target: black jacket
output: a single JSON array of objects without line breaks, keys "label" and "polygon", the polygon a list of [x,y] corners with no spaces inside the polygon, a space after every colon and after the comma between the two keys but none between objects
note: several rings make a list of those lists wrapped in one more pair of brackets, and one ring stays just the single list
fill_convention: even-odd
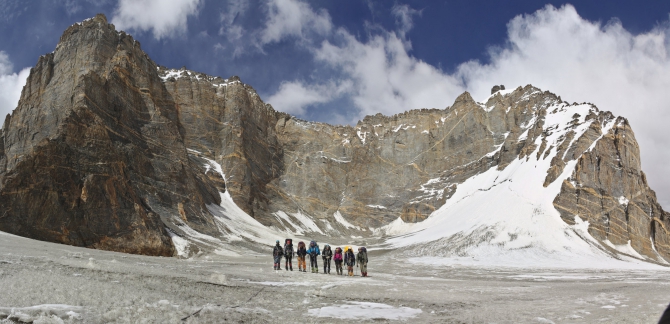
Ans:
[{"label": "black jacket", "polygon": [[301,246],[303,247],[298,247],[297,253],[297,256],[301,257],[305,257],[307,253],[307,251],[305,246]]},{"label": "black jacket", "polygon": [[333,254],[332,249],[328,248],[324,248],[324,250],[322,252],[322,257],[324,260],[329,259],[331,259]]},{"label": "black jacket", "polygon": [[291,258],[293,256],[294,252],[293,245],[291,244],[289,245],[285,245],[284,250],[284,255],[289,258]]},{"label": "black jacket", "polygon": [[349,250],[348,252],[344,254],[344,261],[347,266],[354,266],[356,263],[356,259],[354,254],[353,251]]},{"label": "black jacket", "polygon": [[275,257],[279,256],[279,257],[283,256],[283,248],[278,244],[274,246],[273,252],[273,256]]}]

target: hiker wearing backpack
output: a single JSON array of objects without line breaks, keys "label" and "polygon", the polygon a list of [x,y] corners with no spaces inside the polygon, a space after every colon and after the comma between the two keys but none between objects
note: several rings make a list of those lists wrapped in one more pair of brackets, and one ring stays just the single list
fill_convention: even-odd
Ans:
[{"label": "hiker wearing backpack", "polygon": [[357,256],[356,257],[358,263],[360,268],[362,278],[363,277],[367,277],[367,265],[368,261],[367,252],[365,247],[359,247]]},{"label": "hiker wearing backpack", "polygon": [[324,264],[324,274],[328,274],[330,273],[331,263],[331,259],[333,254],[331,248],[327,243],[324,247],[323,254],[322,252],[322,257]]},{"label": "hiker wearing backpack", "polygon": [[311,269],[313,273],[318,273],[318,269],[317,256],[321,254],[318,246],[315,241],[311,241],[307,253],[310,257],[310,263]]},{"label": "hiker wearing backpack", "polygon": [[277,240],[273,250],[274,266],[274,270],[281,270],[280,263],[281,265],[281,261],[283,254],[283,249],[280,245],[280,241],[278,240]]},{"label": "hiker wearing backpack", "polygon": [[343,258],[344,262],[347,266],[348,270],[348,275],[353,277],[354,273],[353,267],[355,266],[356,262],[355,256],[353,251],[351,247],[347,247],[347,249],[345,253]]},{"label": "hiker wearing backpack", "polygon": [[306,272],[306,263],[305,258],[307,254],[307,250],[304,242],[300,241],[298,245],[297,252],[298,263],[299,271],[304,272]]},{"label": "hiker wearing backpack", "polygon": [[333,259],[335,263],[336,267],[336,271],[338,275],[342,275],[343,273],[342,265],[343,261],[343,255],[341,247],[337,247],[333,256]]},{"label": "hiker wearing backpack", "polygon": [[293,246],[292,243],[292,239],[286,239],[285,241],[284,248],[285,266],[285,270],[289,270],[292,271],[292,259],[294,252]]}]

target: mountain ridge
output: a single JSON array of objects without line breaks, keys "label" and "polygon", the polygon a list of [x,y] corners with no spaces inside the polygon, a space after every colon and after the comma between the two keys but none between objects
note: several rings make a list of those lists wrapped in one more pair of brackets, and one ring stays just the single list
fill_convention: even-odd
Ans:
[{"label": "mountain ridge", "polygon": [[[446,109],[414,109],[388,117],[380,114],[364,117],[355,126],[308,122],[276,110],[262,101],[254,89],[235,77],[225,79],[183,69],[168,69],[155,64],[132,37],[118,31],[101,15],[66,29],[54,53],[41,57],[29,78],[17,109],[8,116],[0,133],[0,196],[3,208],[0,230],[51,241],[133,253],[188,256],[203,250],[218,250],[240,240],[267,241],[286,235],[308,235],[324,240],[336,237],[372,238],[394,233],[402,227],[411,235],[410,223],[436,222],[441,216],[454,195],[460,197],[473,178],[529,163],[545,168],[538,191],[551,187],[559,193],[537,215],[560,219],[569,227],[587,222],[587,233],[612,255],[621,254],[626,243],[644,260],[662,263],[670,259],[669,221],[647,184],[639,162],[639,148],[626,119],[600,110],[590,104],[567,104],[558,96],[530,85],[496,92],[480,104],[465,91]],[[448,236],[437,239],[456,243],[474,227],[454,234],[440,222]],[[487,236],[501,237],[485,230],[478,244],[495,244]],[[69,151],[76,159],[53,159]],[[117,167],[100,167],[115,159]],[[131,195],[117,198],[118,189]],[[472,253],[465,246],[457,253]],[[53,170],[75,170],[61,174]],[[475,212],[463,218],[481,216]],[[54,85],[51,79],[65,80]]]}]

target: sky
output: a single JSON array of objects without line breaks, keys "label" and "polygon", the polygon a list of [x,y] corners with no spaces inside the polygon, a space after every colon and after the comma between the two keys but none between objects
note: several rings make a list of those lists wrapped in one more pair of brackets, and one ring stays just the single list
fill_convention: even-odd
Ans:
[{"label": "sky", "polygon": [[666,143],[666,130],[670,121],[670,2],[666,1],[498,1],[460,1],[264,0],[4,0],[0,2],[0,114],[5,115],[15,108],[26,77],[40,55],[53,51],[62,32],[74,23],[103,12],[119,30],[125,30],[136,38],[152,59],[161,65],[174,68],[184,67],[224,78],[235,75],[255,88],[262,98],[276,109],[309,120],[340,124],[354,124],[364,116],[379,113],[390,115],[417,108],[446,108],[464,91],[469,91],[476,100],[485,100],[494,84],[504,84],[508,89],[529,84],[557,94],[569,102],[591,102],[600,108],[628,118],[640,145],[643,170],[665,209],[670,211],[670,145]]}]

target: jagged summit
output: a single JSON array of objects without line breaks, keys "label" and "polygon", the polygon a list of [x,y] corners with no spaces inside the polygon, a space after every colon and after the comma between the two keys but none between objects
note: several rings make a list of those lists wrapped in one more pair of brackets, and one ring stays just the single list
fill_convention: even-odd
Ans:
[{"label": "jagged summit", "polygon": [[7,118],[0,134],[0,230],[49,241],[134,253],[188,256],[203,250],[236,253],[250,247],[247,242],[272,242],[285,236],[303,236],[319,239],[387,240],[388,247],[401,247],[418,255],[447,257],[516,258],[533,257],[634,258],[663,263],[670,257],[667,214],[660,208],[640,166],[638,145],[627,121],[589,104],[568,104],[556,95],[529,85],[508,90],[499,89],[483,102],[477,102],[465,91],[446,109],[417,109],[390,116],[367,116],[355,126],[336,126],[299,120],[264,103],[253,88],[234,77],[225,79],[183,69],[169,69],[156,65],[130,36],[116,30],[102,15],[67,28],[54,53],[42,57],[31,72],[16,110]]}]

